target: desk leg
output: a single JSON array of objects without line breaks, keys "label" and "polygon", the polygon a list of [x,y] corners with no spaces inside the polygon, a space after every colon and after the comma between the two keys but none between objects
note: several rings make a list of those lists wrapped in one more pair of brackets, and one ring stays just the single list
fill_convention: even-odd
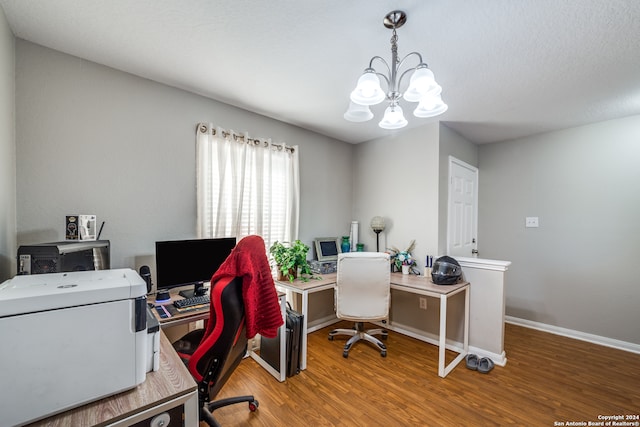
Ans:
[{"label": "desk leg", "polygon": [[465,312],[464,335],[464,343],[463,341],[464,346],[463,348],[465,357],[468,353],[469,349],[469,325],[470,321],[469,317],[470,311],[470,290],[468,285],[465,289]]},{"label": "desk leg", "polygon": [[306,370],[307,364],[307,346],[308,316],[308,292],[302,292],[302,312],[303,318],[301,350],[300,370]]},{"label": "desk leg", "polygon": [[470,299],[469,292],[469,286],[464,288],[465,297],[464,320],[464,326],[463,349],[448,365],[445,365],[446,335],[446,323],[447,317],[448,295],[441,295],[440,300],[440,326],[438,375],[443,378],[455,368],[466,356],[468,352],[469,334],[469,303]]},{"label": "desk leg", "polygon": [[440,314],[439,337],[439,348],[438,371],[438,375],[441,377],[445,377],[445,360],[446,338],[447,309],[447,297],[444,295],[440,295]]},{"label": "desk leg", "polygon": [[281,314],[284,322],[279,331],[280,341],[279,345],[280,347],[280,351],[279,376],[275,377],[281,382],[285,381],[287,372],[287,364],[286,343],[287,339],[286,326],[287,317],[286,306],[286,294],[279,297],[281,312]]},{"label": "desk leg", "polygon": [[198,414],[199,414],[198,401],[198,397],[197,393],[193,393],[192,397],[187,400],[184,405],[184,426],[189,427],[193,426],[194,427],[199,425]]}]

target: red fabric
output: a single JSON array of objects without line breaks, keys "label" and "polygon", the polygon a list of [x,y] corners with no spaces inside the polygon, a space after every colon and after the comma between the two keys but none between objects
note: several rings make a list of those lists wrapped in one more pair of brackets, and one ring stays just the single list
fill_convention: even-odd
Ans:
[{"label": "red fabric", "polygon": [[[243,277],[243,296],[245,307],[247,337],[252,338],[257,334],[270,338],[276,337],[278,329],[283,323],[279,302],[267,256],[264,240],[259,236],[253,235],[241,239],[211,279],[212,284],[224,277]],[[209,322],[205,337],[213,330],[216,322]]]}]

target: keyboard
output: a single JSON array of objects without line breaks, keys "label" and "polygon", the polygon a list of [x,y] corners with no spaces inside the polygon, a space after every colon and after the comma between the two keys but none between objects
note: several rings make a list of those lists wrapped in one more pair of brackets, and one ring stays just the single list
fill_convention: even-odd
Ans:
[{"label": "keyboard", "polygon": [[179,309],[184,309],[196,306],[204,305],[208,305],[210,303],[210,299],[208,295],[204,295],[200,296],[196,296],[188,298],[177,300],[173,302],[174,306]]}]

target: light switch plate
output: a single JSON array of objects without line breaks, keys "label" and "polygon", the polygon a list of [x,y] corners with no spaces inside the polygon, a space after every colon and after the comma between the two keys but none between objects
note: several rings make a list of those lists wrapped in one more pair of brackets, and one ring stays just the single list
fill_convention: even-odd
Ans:
[{"label": "light switch plate", "polygon": [[525,227],[528,228],[535,228],[539,227],[539,222],[538,217],[526,217],[525,220]]}]

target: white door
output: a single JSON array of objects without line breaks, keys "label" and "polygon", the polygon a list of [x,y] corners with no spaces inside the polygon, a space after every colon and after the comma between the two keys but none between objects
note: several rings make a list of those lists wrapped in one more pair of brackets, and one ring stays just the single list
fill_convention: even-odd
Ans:
[{"label": "white door", "polygon": [[448,224],[447,249],[450,256],[472,257],[478,255],[477,246],[477,209],[478,187],[478,168],[450,156],[449,161]]}]

